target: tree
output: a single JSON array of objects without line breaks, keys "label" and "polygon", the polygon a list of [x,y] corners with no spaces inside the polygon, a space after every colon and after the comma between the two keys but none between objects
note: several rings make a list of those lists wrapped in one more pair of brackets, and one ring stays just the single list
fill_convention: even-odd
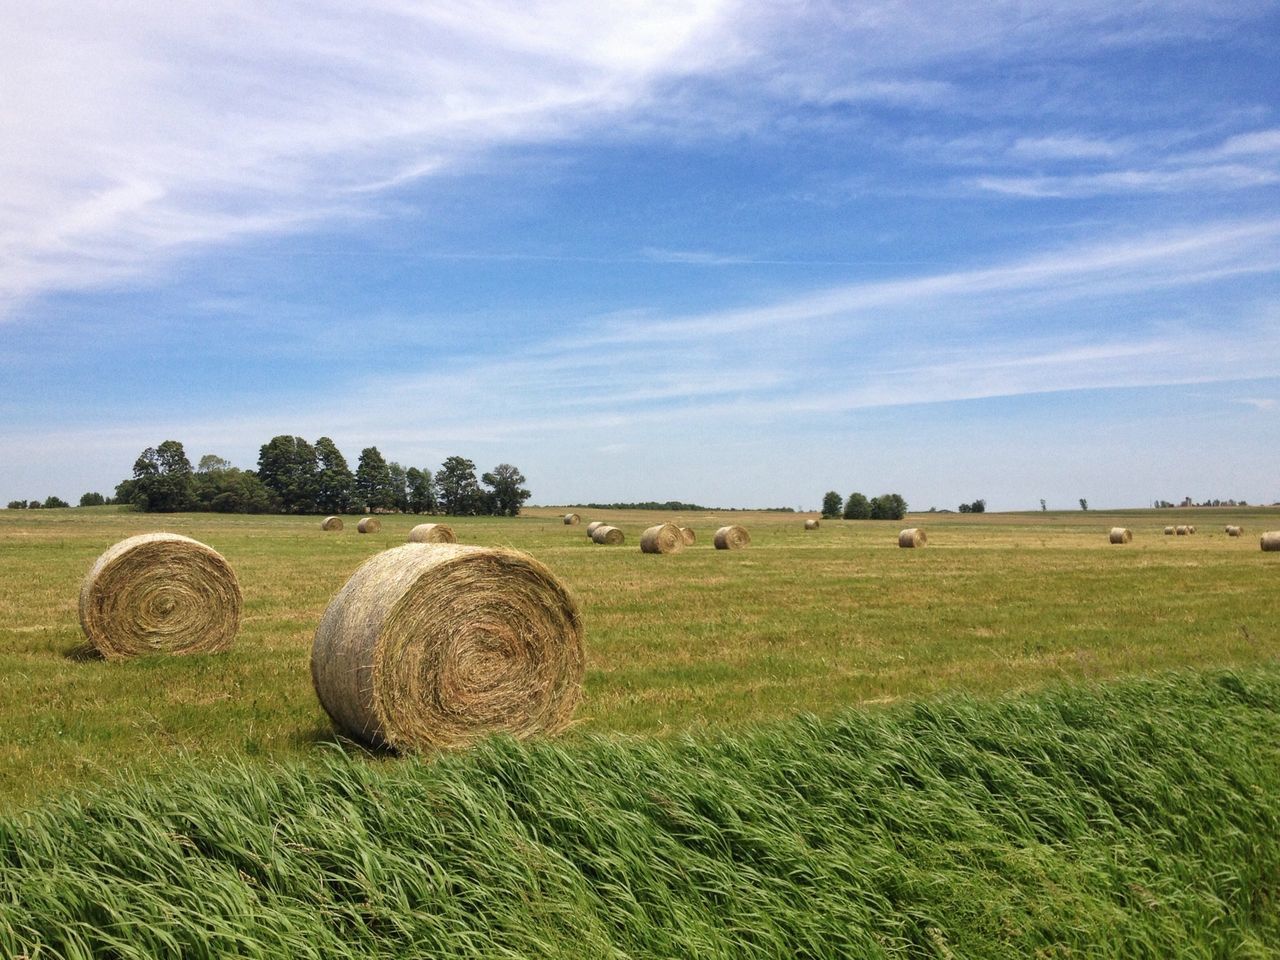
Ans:
[{"label": "tree", "polygon": [[1087,499],[1081,497],[1078,501],[1082,511],[1088,511],[1088,506]]},{"label": "tree", "polygon": [[468,459],[458,456],[451,456],[444,461],[441,468],[435,475],[439,504],[443,513],[450,515],[472,515],[476,513],[481,497],[481,492],[475,476],[475,464]]},{"label": "tree", "polygon": [[167,440],[154,449],[150,447],[143,451],[135,462],[133,470],[133,482],[129,489],[129,501],[142,510],[150,512],[173,512],[186,509],[190,506],[193,489],[191,465],[180,442]]},{"label": "tree", "polygon": [[394,507],[389,466],[375,445],[361,451],[355,476],[355,492],[357,501],[370,510],[377,509],[389,510]]},{"label": "tree", "polygon": [[27,509],[27,504],[25,500],[16,500],[8,502],[7,509]]},{"label": "tree", "polygon": [[27,509],[42,509],[42,503],[37,500],[32,500],[27,502]]},{"label": "tree", "polygon": [[961,503],[958,508],[959,513],[963,514],[967,514],[971,512],[971,508],[970,504],[966,503]]},{"label": "tree", "polygon": [[400,463],[394,461],[388,464],[389,484],[388,490],[392,508],[402,512],[407,512],[409,507],[407,471]]},{"label": "tree", "polygon": [[531,495],[530,491],[520,486],[527,481],[525,477],[515,465],[503,463],[481,477],[482,482],[491,489],[492,511],[496,515],[513,517],[518,515],[524,503]]},{"label": "tree", "polygon": [[412,467],[406,470],[406,480],[408,488],[408,505],[411,512],[416,514],[423,513],[432,513],[437,509],[436,493],[432,474],[430,470],[422,470]]},{"label": "tree", "polygon": [[314,447],[317,457],[316,504],[319,511],[325,513],[341,513],[350,509],[355,495],[355,479],[345,458],[332,439],[326,436],[318,439]]},{"label": "tree", "polygon": [[1045,498],[1041,498],[1040,501],[1042,512],[1047,512],[1047,506]]},{"label": "tree", "polygon": [[845,504],[843,515],[844,519],[853,519],[862,520],[871,518],[870,503],[865,495],[859,492],[853,492],[848,498]]},{"label": "tree", "polygon": [[57,508],[66,508],[70,506],[68,502],[54,495],[50,495],[43,503],[43,507],[48,509]]},{"label": "tree", "polygon": [[103,495],[97,492],[87,492],[80,497],[79,506],[84,507],[104,505],[106,501]]},{"label": "tree", "polygon": [[908,504],[899,494],[891,493],[874,498],[870,502],[872,519],[879,519],[900,520],[904,518]]},{"label": "tree", "polygon": [[985,513],[985,499],[978,499],[970,503],[962,503],[959,507],[959,513]]},{"label": "tree", "polygon": [[205,454],[200,459],[196,469],[197,473],[206,473],[219,470],[224,471],[232,468],[232,464],[222,457],[212,454]]},{"label": "tree", "polygon": [[228,465],[197,472],[195,479],[195,509],[223,513],[258,513],[277,512],[281,510],[281,502],[278,495],[264,484],[254,472],[239,469]]},{"label": "tree", "polygon": [[843,508],[843,497],[837,492],[833,490],[828,492],[823,496],[822,507],[822,517],[825,519],[835,519],[841,517]]},{"label": "tree", "polygon": [[316,449],[301,436],[278,435],[260,448],[257,473],[258,479],[278,496],[283,510],[292,513],[313,513],[318,511],[317,497],[319,468]]}]

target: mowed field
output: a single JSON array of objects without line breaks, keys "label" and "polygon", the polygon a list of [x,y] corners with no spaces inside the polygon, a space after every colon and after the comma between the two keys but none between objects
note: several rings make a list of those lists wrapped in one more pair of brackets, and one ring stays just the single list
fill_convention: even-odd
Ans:
[{"label": "mowed field", "polygon": [[[902,523],[825,521],[819,531],[804,532],[801,514],[750,513],[681,515],[581,510],[583,526],[564,526],[559,510],[534,508],[518,519],[449,518],[461,542],[524,549],[548,565],[574,592],[584,613],[588,662],[585,693],[569,743],[579,732],[652,734],[731,729],[805,712],[820,714],[961,692],[980,696],[1173,668],[1239,666],[1274,661],[1280,652],[1276,603],[1280,556],[1259,551],[1258,533],[1280,527],[1277,508],[963,515],[915,514]],[[307,758],[338,742],[310,687],[309,656],[313,632],[327,602],[366,557],[403,542],[420,517],[384,517],[381,533],[360,536],[351,517],[342,533],[321,533],[318,518],[140,514],[95,508],[0,513],[0,807],[16,810],[66,790],[195,758]],[[236,569],[244,593],[245,615],[235,647],[227,654],[108,663],[86,655],[77,617],[79,583],[97,555],[124,536],[161,530],[187,534],[219,550]],[[693,526],[699,542],[676,556],[647,556],[639,551],[640,532],[661,519]],[[730,521],[748,527],[753,545],[740,553],[714,550],[712,532]],[[585,523],[603,519],[625,530],[624,547],[596,547],[585,537]],[[930,538],[925,549],[898,549],[897,531],[923,525]],[[1113,524],[1133,529],[1133,544],[1109,545],[1106,533]],[[1191,538],[1161,535],[1171,522],[1197,525]],[[1226,523],[1244,526],[1243,538],[1227,538]]]}]

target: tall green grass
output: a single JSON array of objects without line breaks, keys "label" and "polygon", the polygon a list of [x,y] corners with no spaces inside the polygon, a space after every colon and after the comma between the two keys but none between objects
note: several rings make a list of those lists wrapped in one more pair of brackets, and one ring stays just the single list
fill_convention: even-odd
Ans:
[{"label": "tall green grass", "polygon": [[244,957],[1275,957],[1280,951],[1280,668],[1273,664],[1232,673],[1183,674],[985,702],[961,699],[777,723],[739,734],[657,741],[591,738],[566,745],[492,741],[469,753],[426,762],[362,763],[335,751],[319,764],[223,766],[76,795],[26,815],[0,820],[0,952],[7,956]]}]

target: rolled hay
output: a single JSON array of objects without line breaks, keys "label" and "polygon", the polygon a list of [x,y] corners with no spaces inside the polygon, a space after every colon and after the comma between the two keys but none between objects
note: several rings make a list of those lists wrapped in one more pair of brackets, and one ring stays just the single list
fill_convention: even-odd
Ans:
[{"label": "rolled hay", "polygon": [[595,529],[591,536],[592,541],[597,544],[608,545],[621,545],[626,541],[623,532],[618,528],[611,526],[602,524]]},{"label": "rolled hay", "polygon": [[1112,544],[1125,544],[1131,542],[1132,538],[1132,533],[1128,528],[1114,527],[1109,531],[1109,542]]},{"label": "rolled hay", "polygon": [[1171,536],[1175,534],[1175,528],[1172,526],[1166,526],[1164,529],[1164,535],[1168,535]]},{"label": "rolled hay", "polygon": [[604,521],[593,521],[586,526],[586,535],[588,539],[592,539],[596,529],[606,525]]},{"label": "rolled hay", "polygon": [[922,547],[927,545],[927,536],[924,530],[919,528],[909,528],[901,531],[898,539],[898,543],[901,548],[909,548]]},{"label": "rolled hay", "polygon": [[322,531],[327,531],[334,532],[343,530],[343,522],[341,518],[337,516],[330,516],[323,519],[321,527]]},{"label": "rolled hay", "polygon": [[130,537],[115,544],[99,557],[82,583],[79,601],[79,615],[82,628],[91,645],[106,659],[119,659],[151,653],[185,654],[218,652],[229,648],[236,634],[242,610],[242,594],[234,571],[220,554],[207,545],[185,536],[163,532]]},{"label": "rolled hay", "polygon": [[1262,534],[1260,540],[1260,546],[1262,551],[1267,552],[1275,552],[1280,551],[1280,531],[1270,531]]},{"label": "rolled hay", "polygon": [[691,527],[679,526],[679,531],[684,545],[689,546],[696,544],[696,533]]},{"label": "rolled hay", "polygon": [[746,548],[750,543],[750,536],[744,527],[737,525],[728,525],[718,529],[714,536],[714,547],[719,550],[734,550]]},{"label": "rolled hay", "polygon": [[410,543],[379,553],[362,564],[328,605],[314,635],[311,663],[313,684],[319,700],[339,730],[362,743],[405,751],[462,746],[497,731],[519,738],[557,732],[569,724],[580,696],[584,665],[581,616],[576,603],[559,579],[539,561],[517,551],[453,544],[429,545]]},{"label": "rolled hay", "polygon": [[362,534],[373,533],[379,532],[381,528],[380,520],[372,517],[365,517],[360,520],[357,525],[358,532]]},{"label": "rolled hay", "polygon": [[563,521],[565,525],[578,525],[580,522],[580,516],[575,513],[569,513],[564,516]]},{"label": "rolled hay", "polygon": [[1187,534],[1192,535],[1196,533],[1196,527],[1193,525],[1187,525]]},{"label": "rolled hay", "polygon": [[643,553],[652,554],[669,554],[676,553],[682,550],[685,544],[679,527],[670,523],[663,523],[646,528],[641,537],[640,546]]},{"label": "rolled hay", "polygon": [[1188,533],[1188,528],[1184,525],[1180,525],[1175,528],[1175,532],[1177,536],[1184,536]]},{"label": "rolled hay", "polygon": [[456,533],[447,524],[439,523],[425,523],[417,525],[411,529],[408,538],[408,542],[415,543],[457,543]]},{"label": "rolled hay", "polygon": [[804,522],[804,528],[806,531],[819,529],[821,523],[816,519],[806,519]]},{"label": "rolled hay", "polygon": [[1225,531],[1228,536],[1233,538],[1237,538],[1241,536],[1243,532],[1242,526],[1230,525],[1226,527]]}]

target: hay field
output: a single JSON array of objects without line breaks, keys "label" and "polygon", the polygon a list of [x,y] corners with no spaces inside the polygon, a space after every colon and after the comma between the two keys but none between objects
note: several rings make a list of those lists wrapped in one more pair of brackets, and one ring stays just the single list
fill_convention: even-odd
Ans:
[{"label": "hay field", "polygon": [[[515,519],[451,518],[459,542],[521,548],[548,565],[579,598],[586,624],[587,684],[574,731],[656,734],[737,727],[806,711],[825,715],[850,706],[872,706],[960,691],[980,695],[1180,667],[1227,667],[1274,661],[1280,649],[1275,603],[1280,556],[1259,551],[1257,534],[1280,527],[1280,511],[1255,509],[952,515],[913,514],[899,523],[825,521],[819,531],[803,531],[803,515],[734,513],[689,515],[581,510],[583,526],[564,525],[564,509],[545,508]],[[327,602],[366,557],[404,541],[420,517],[385,517],[379,534],[321,533],[317,518],[132,514],[105,508],[0,512],[0,805],[12,809],[76,786],[170,765],[178,759],[309,757],[335,736],[311,689],[308,662],[314,629]],[[241,631],[230,653],[109,663],[86,656],[75,612],[80,581],[99,553],[123,537],[161,530],[189,535],[217,549],[234,567],[245,595]],[[695,529],[698,543],[675,555],[643,555],[638,546],[642,530],[666,519]],[[752,544],[742,551],[715,551],[710,534],[729,522],[747,527]],[[587,540],[584,523],[599,518],[625,531],[626,546],[606,549]],[[924,549],[899,550],[897,533],[920,525],[930,538]],[[1195,523],[1195,537],[1164,537],[1168,523]],[[1113,525],[1133,530],[1132,544],[1108,544]],[[1245,536],[1230,539],[1222,529],[1229,523],[1243,525]]]}]

